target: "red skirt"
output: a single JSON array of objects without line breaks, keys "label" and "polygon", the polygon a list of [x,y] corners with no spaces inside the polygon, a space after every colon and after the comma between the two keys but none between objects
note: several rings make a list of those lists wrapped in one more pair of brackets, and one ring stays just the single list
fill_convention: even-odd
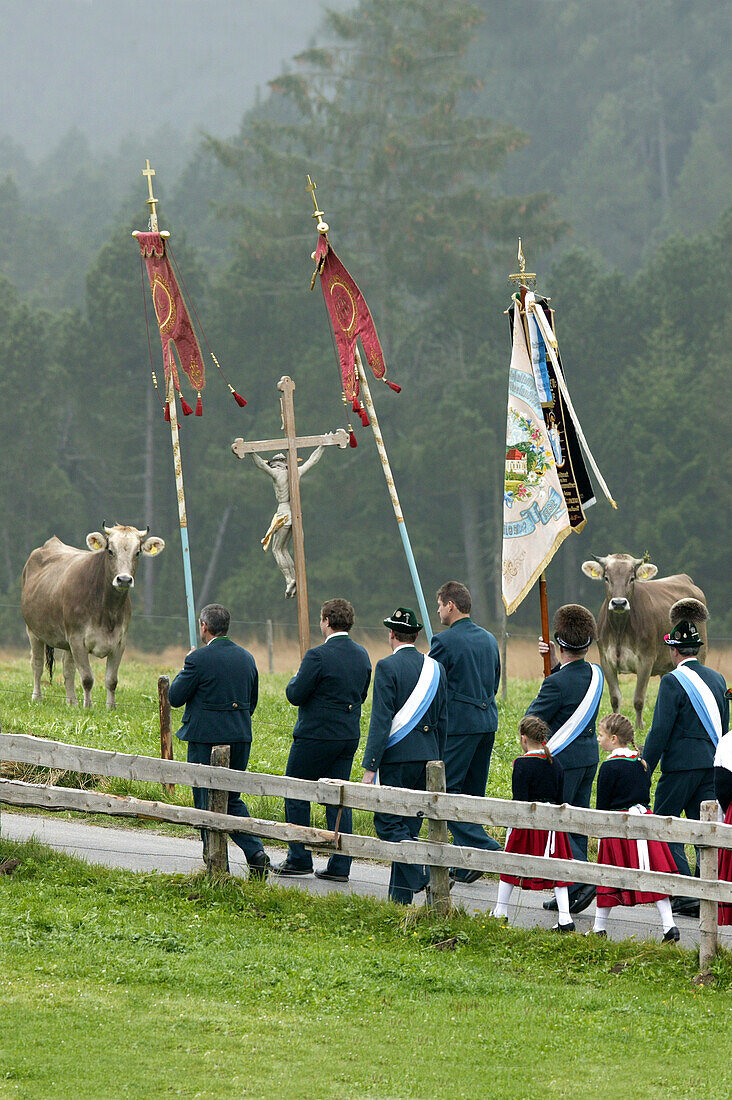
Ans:
[{"label": "red skirt", "polygon": [[[599,841],[598,864],[635,869],[639,869],[639,861],[637,841],[620,838],[604,838]],[[597,889],[596,904],[597,908],[605,908],[619,905],[628,906],[651,903],[661,900],[669,895],[649,891],[627,890],[599,885]],[[650,870],[678,874],[677,868],[666,842],[647,840]]]},{"label": "red skirt", "polygon": [[[732,882],[732,849],[720,849],[718,856],[718,878],[725,881]],[[732,903],[720,903],[718,907],[718,921],[719,925],[732,925]],[[732,802],[727,810],[724,820],[725,824],[732,824]]]},{"label": "red skirt", "polygon": [[[536,830],[521,828],[512,828],[508,834],[505,849],[507,853],[530,855],[572,860],[573,856],[566,835],[561,832],[550,833],[545,830]],[[545,890],[560,886],[569,886],[573,880],[565,881],[555,881],[538,878],[529,878],[505,874],[500,874],[500,880],[531,890]],[[549,843],[550,836],[553,837],[553,844]]]}]

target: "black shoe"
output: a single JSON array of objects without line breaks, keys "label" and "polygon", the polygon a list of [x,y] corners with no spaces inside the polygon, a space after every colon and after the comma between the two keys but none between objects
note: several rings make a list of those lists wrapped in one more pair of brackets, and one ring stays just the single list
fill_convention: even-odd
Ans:
[{"label": "black shoe", "polygon": [[678,897],[672,899],[671,906],[673,913],[694,918],[698,918],[700,912],[698,899],[687,897]]},{"label": "black shoe", "polygon": [[586,909],[596,897],[596,887],[593,885],[583,885],[573,898],[570,895],[569,909],[570,913],[575,914],[580,913]]},{"label": "black shoe", "polygon": [[289,860],[285,860],[283,863],[272,866],[272,872],[278,876],[285,877],[295,877],[313,874],[313,867],[299,867],[289,862]]},{"label": "black shoe", "polygon": [[329,881],[341,883],[346,883],[350,880],[348,875],[341,875],[330,872],[326,869],[319,871],[315,871],[315,877],[319,879]]},{"label": "black shoe", "polygon": [[450,869],[450,879],[454,882],[462,884],[471,884],[475,882],[483,876],[484,872],[477,870],[466,870],[460,869],[458,870]]},{"label": "black shoe", "polygon": [[543,902],[543,909],[549,911],[555,912],[558,911],[558,905],[555,897]]},{"label": "black shoe", "polygon": [[607,938],[607,931],[603,929],[596,931],[593,927],[584,933],[585,937],[590,937]]},{"label": "black shoe", "polygon": [[680,939],[680,930],[675,926],[673,926],[665,932],[662,939],[662,943],[677,943]]},{"label": "black shoe", "polygon": [[562,924],[559,923],[553,926],[551,930],[560,933],[570,933],[575,931],[575,925],[573,921],[568,923]]},{"label": "black shoe", "polygon": [[271,862],[266,853],[262,853],[262,855],[248,862],[249,875],[247,876],[251,879],[256,879],[265,880],[271,869]]}]

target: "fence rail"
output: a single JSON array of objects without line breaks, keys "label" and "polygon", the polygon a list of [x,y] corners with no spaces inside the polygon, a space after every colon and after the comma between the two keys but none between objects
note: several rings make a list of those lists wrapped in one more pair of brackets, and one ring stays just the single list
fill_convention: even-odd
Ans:
[{"label": "fence rail", "polygon": [[[222,832],[243,832],[282,842],[298,841],[314,848],[379,860],[428,865],[438,870],[449,867],[540,878],[565,880],[571,875],[588,884],[700,898],[702,922],[700,961],[704,965],[716,950],[717,902],[732,903],[732,884],[716,879],[718,848],[732,848],[732,826],[711,820],[698,822],[653,815],[641,816],[537,803],[527,803],[444,793],[372,786],[336,780],[312,781],[100,750],[23,735],[0,734],[0,759],[61,770],[133,780],[183,784],[218,791],[291,798],[366,810],[425,817],[430,822],[469,821],[481,824],[585,833],[589,836],[672,841],[700,846],[704,854],[705,878],[700,878],[564,860],[462,847],[436,839],[391,843],[374,838],[252,818],[244,818],[160,802],[0,778],[0,803],[147,818]],[[715,803],[704,804],[708,817]]]}]

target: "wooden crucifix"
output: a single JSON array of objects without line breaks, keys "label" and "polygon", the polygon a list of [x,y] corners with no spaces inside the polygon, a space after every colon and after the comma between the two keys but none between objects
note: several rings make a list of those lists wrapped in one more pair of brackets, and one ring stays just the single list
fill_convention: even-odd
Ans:
[{"label": "wooden crucifix", "polygon": [[[296,433],[293,395],[296,383],[288,376],[283,376],[277,384],[282,396],[280,400],[285,438],[256,441],[245,441],[238,437],[232,445],[232,452],[241,459],[249,453],[257,465],[272,477],[278,506],[269,529],[262,541],[263,549],[267,550],[271,542],[274,554],[287,582],[286,597],[297,596],[298,627],[301,659],[310,645],[310,637],[300,484],[300,476],[319,459],[325,446],[333,445],[343,448],[348,447],[349,435],[344,429],[319,435],[298,437]],[[299,471],[297,451],[305,446],[317,448]],[[262,452],[286,450],[286,455],[276,456],[268,463],[260,458]],[[292,537],[294,554],[294,568],[287,546]]]}]

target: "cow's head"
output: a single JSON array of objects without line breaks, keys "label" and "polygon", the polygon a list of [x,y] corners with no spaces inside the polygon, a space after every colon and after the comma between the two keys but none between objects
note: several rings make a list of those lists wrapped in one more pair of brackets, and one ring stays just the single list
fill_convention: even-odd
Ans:
[{"label": "cow's head", "polygon": [[124,590],[134,587],[134,579],[140,554],[157,555],[165,548],[165,541],[158,537],[148,537],[149,527],[143,531],[131,526],[115,525],[111,526],[103,525],[103,534],[97,531],[88,533],[86,543],[90,550],[104,552],[107,559],[107,575],[113,587]]},{"label": "cow's head", "polygon": [[635,581],[647,581],[656,576],[659,567],[643,559],[638,559],[626,554],[613,554],[606,557],[598,557],[584,562],[581,567],[584,574],[594,580],[604,580],[609,611],[616,615],[624,615],[630,611],[630,602]]}]

